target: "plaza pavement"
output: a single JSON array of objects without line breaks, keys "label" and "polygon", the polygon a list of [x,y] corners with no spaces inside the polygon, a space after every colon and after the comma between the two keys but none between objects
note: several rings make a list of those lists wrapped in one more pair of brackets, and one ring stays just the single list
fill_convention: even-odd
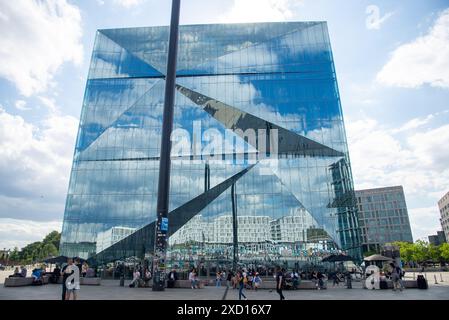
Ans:
[{"label": "plaza pavement", "polygon": [[[119,287],[119,280],[102,280],[102,284],[98,286],[82,286],[79,295],[79,300],[198,300],[220,300],[224,297],[228,300],[238,300],[238,289],[229,289],[226,293],[226,288],[205,287],[204,289],[167,289],[162,292],[154,292],[149,288],[129,288],[127,280],[124,287]],[[402,292],[389,290],[370,290],[362,289],[360,282],[353,282],[353,289],[347,289],[343,286],[333,288],[330,282],[327,290],[311,290],[283,291],[287,300],[449,300],[449,279],[437,285],[429,281],[429,290],[407,289]],[[3,281],[0,277],[0,300],[60,300],[61,292],[61,285],[51,284],[42,286],[8,287],[3,287]],[[249,300],[278,300],[279,296],[275,291],[265,290],[254,291],[249,289],[244,291]]]}]

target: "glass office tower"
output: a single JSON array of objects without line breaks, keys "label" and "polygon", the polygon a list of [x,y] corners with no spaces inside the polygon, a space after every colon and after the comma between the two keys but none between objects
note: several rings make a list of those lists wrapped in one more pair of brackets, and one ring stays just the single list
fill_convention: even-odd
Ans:
[{"label": "glass office tower", "polygon": [[[284,22],[278,23],[192,25],[180,26],[178,61],[171,174],[168,263],[179,267],[194,264],[198,261],[214,261],[218,263],[261,264],[277,263],[292,264],[316,262],[324,255],[343,250],[356,257],[360,257],[360,241],[351,171],[340,100],[326,22]],[[165,78],[169,31],[168,26],[101,30],[97,32],[83,104],[66,205],[61,243],[61,254],[92,259],[102,263],[133,257],[148,257],[153,251]]]}]

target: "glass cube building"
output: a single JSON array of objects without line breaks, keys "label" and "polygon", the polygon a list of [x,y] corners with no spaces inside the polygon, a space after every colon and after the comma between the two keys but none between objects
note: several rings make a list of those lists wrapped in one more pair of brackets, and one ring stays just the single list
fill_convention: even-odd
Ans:
[{"label": "glass cube building", "polygon": [[[360,257],[360,238],[350,163],[335,70],[326,22],[284,22],[275,23],[180,25],[176,88],[169,214],[169,248],[167,259],[169,265],[181,267],[200,261],[215,261],[223,265],[237,261],[242,265],[282,263],[286,265],[316,262],[329,253],[344,251],[355,257]],[[102,263],[134,257],[149,257],[153,252],[162,121],[169,32],[169,27],[131,28],[98,30],[96,37],[85,93],[65,210],[60,250],[65,256],[78,256]]]}]

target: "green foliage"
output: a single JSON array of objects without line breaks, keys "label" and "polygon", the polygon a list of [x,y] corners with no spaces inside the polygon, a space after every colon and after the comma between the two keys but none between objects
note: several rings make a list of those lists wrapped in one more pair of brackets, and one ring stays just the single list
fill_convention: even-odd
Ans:
[{"label": "green foliage", "polygon": [[443,261],[448,262],[449,262],[449,243],[444,243],[439,247],[440,251],[440,255]]},{"label": "green foliage", "polygon": [[439,246],[435,246],[419,239],[416,243],[399,242],[395,242],[391,244],[397,246],[398,246],[400,250],[401,259],[406,262],[410,262],[413,261],[418,263],[422,263],[426,261],[432,261],[436,263],[441,262],[449,262],[449,243],[445,243]]},{"label": "green foliage", "polygon": [[45,236],[45,238],[41,241],[35,242],[30,244],[26,246],[20,250],[16,247],[11,253],[10,257],[10,261],[17,264],[28,264],[40,261],[48,257],[58,255],[59,247],[59,243],[61,235],[58,231],[54,231]]},{"label": "green foliage", "polygon": [[50,233],[44,238],[43,243],[50,244],[52,244],[56,250],[59,250],[59,245],[61,237],[61,233],[60,233],[56,231],[53,231]]},{"label": "green foliage", "polygon": [[421,240],[418,240],[414,245],[414,249],[412,255],[412,259],[417,262],[421,263],[429,259],[429,244]]}]

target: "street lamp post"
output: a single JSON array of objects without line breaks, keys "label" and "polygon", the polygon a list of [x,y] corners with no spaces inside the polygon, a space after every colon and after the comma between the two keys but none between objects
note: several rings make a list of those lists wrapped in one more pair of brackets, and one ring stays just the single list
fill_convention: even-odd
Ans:
[{"label": "street lamp post", "polygon": [[168,218],[169,190],[170,188],[170,173],[171,161],[170,157],[171,151],[171,136],[173,125],[174,104],[175,96],[176,68],[178,44],[179,15],[180,11],[180,0],[172,0],[172,5],[170,30],[166,79],[164,107],[163,115],[162,134],[159,173],[157,211],[157,221],[155,229],[155,243],[153,261],[153,291],[163,291],[165,287],[166,252],[167,248]]}]

